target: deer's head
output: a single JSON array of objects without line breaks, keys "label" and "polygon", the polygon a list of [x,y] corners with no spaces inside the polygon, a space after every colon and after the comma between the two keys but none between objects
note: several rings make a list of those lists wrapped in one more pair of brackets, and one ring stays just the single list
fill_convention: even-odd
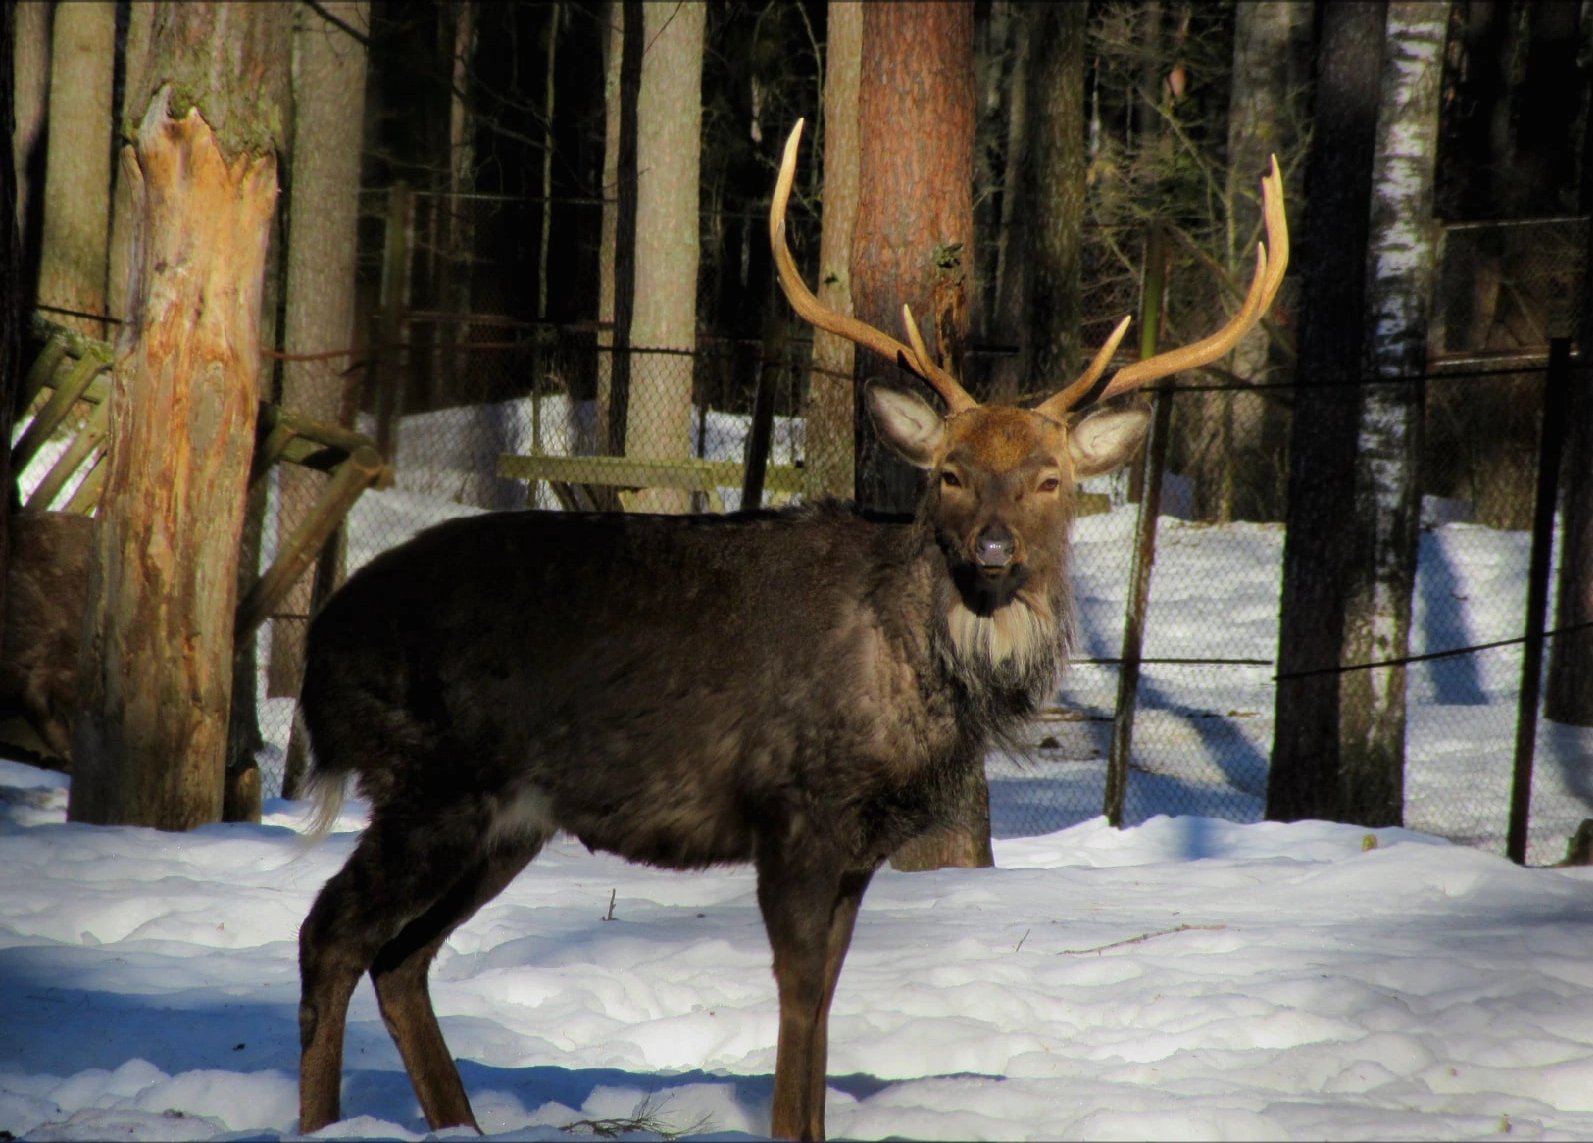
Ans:
[{"label": "deer's head", "polygon": [[1288,235],[1276,160],[1262,184],[1267,243],[1258,245],[1256,272],[1241,308],[1221,330],[1197,342],[1119,368],[1103,388],[1096,386],[1128,328],[1130,318],[1122,320],[1079,377],[1033,408],[980,404],[928,352],[909,308],[902,307],[907,345],[856,318],[824,307],[804,283],[787,245],[784,222],[803,124],[799,120],[788,138],[771,205],[770,240],[782,287],[796,312],[813,325],[871,349],[922,378],[942,398],[947,412],[938,412],[917,395],[874,383],[867,390],[867,405],[880,436],[900,457],[931,474],[920,512],[932,522],[967,605],[977,614],[989,615],[1009,601],[1033,578],[1049,579],[1059,571],[1078,480],[1119,467],[1134,453],[1149,422],[1144,408],[1115,408],[1101,404],[1159,378],[1208,363],[1228,352],[1271,306],[1288,264]]}]

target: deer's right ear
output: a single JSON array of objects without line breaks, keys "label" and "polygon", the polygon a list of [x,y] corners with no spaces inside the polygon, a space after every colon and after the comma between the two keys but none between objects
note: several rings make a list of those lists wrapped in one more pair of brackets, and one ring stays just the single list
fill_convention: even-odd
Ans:
[{"label": "deer's right ear", "polygon": [[945,434],[945,422],[939,413],[914,394],[871,382],[865,392],[868,409],[880,436],[890,448],[910,464],[920,468],[933,468]]}]

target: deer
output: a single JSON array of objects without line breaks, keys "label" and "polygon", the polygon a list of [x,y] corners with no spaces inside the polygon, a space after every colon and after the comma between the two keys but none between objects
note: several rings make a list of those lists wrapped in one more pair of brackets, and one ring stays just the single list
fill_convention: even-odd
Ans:
[{"label": "deer", "polygon": [[772,958],[778,1017],[770,1124],[777,1138],[823,1139],[829,1010],[863,896],[878,868],[902,843],[946,822],[982,769],[986,743],[1017,728],[1051,696],[1074,639],[1068,552],[1077,481],[1121,466],[1139,445],[1149,413],[1101,402],[1223,355],[1269,308],[1288,264],[1287,228],[1276,161],[1262,183],[1266,235],[1244,303],[1223,329],[1199,342],[1129,364],[1098,385],[1129,323],[1123,320],[1081,376],[1033,408],[979,403],[932,358],[905,306],[907,343],[821,304],[803,282],[784,235],[802,122],[788,136],[768,220],[780,284],[798,316],[902,365],[940,396],[944,414],[919,395],[874,382],[866,402],[879,437],[928,478],[913,516],[887,519],[835,501],[708,517],[514,510],[446,521],[379,555],[348,578],[311,622],[299,708],[315,754],[311,775],[322,823],[334,816],[352,774],[370,817],[348,861],[322,888],[300,929],[300,1131],[309,1133],[339,1119],[344,1025],[352,991],[366,973],[430,1128],[479,1127],[428,997],[427,967],[448,936],[510,883],[557,831],[631,861],[683,871],[750,861]]}]

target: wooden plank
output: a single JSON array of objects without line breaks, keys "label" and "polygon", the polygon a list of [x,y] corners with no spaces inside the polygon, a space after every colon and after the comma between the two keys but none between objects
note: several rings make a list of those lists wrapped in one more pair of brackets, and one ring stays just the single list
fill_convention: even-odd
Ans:
[{"label": "wooden plank", "polygon": [[[733,461],[711,461],[692,458],[661,460],[605,456],[529,456],[503,453],[497,463],[497,475],[509,478],[599,485],[621,488],[673,488],[709,493],[725,487],[741,487],[743,465]],[[793,466],[769,465],[765,477],[765,488],[772,493],[793,495],[801,492],[801,470]]]}]

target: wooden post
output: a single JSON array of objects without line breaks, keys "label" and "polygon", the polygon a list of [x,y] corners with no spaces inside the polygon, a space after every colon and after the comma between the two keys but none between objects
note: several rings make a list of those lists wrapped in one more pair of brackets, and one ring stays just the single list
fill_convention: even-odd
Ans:
[{"label": "wooden post", "polygon": [[1570,381],[1569,338],[1552,338],[1541,422],[1535,513],[1530,553],[1522,669],[1506,855],[1519,865],[1525,863],[1544,645],[1554,521],[1561,457],[1569,411]]},{"label": "wooden post", "polygon": [[[1120,829],[1123,823],[1128,767],[1131,750],[1150,577],[1154,563],[1157,519],[1167,452],[1172,406],[1171,378],[1162,378],[1153,395],[1154,414],[1145,447],[1144,478],[1136,524],[1136,541],[1129,596],[1126,606],[1118,692],[1102,809],[1110,824]],[[1163,231],[1155,225],[1148,235],[1141,340],[1141,359],[1153,356],[1157,350],[1168,252]]]}]

